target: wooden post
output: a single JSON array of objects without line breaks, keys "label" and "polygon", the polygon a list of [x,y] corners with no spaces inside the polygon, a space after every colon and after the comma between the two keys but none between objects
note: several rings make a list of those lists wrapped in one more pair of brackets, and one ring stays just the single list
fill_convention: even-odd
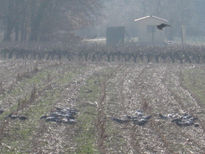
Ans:
[{"label": "wooden post", "polygon": [[185,28],[182,24],[181,27],[181,40],[182,46],[184,46],[185,38]]}]

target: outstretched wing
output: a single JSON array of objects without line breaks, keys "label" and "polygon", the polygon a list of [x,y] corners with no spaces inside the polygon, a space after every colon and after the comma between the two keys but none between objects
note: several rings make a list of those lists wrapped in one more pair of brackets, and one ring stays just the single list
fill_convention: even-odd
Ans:
[{"label": "outstretched wing", "polygon": [[159,25],[157,25],[157,27],[159,30],[163,30],[163,28],[168,27],[172,27],[170,25],[163,23]]}]

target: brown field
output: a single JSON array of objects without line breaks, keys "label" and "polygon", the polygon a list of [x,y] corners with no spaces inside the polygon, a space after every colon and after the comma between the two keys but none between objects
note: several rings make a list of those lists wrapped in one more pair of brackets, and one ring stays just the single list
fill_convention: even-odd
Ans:
[{"label": "brown field", "polygon": [[[156,64],[134,63],[108,63],[74,62],[51,60],[2,60],[0,63],[0,109],[5,110],[0,116],[0,153],[4,154],[29,153],[75,153],[79,154],[114,153],[134,154],[139,153],[154,153],[171,154],[178,153],[203,154],[205,150],[205,78],[205,64],[176,64],[160,63]],[[46,122],[40,117],[53,111],[56,107],[67,108],[74,108],[79,111],[77,116],[76,124],[67,124],[51,122]],[[171,113],[188,113],[197,118],[198,127],[191,126],[181,127],[172,122],[160,119],[158,113],[166,114]],[[120,124],[113,121],[110,117],[121,117],[125,115],[132,115],[138,109],[142,110],[147,115],[153,115],[148,123],[143,126],[139,126],[132,123]],[[29,119],[23,121],[18,119],[13,120],[7,117],[12,113],[25,116]]]}]

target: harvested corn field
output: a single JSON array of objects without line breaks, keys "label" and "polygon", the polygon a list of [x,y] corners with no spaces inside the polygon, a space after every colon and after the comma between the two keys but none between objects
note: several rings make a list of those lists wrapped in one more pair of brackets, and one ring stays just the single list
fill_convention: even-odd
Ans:
[{"label": "harvested corn field", "polygon": [[204,153],[205,149],[205,101],[204,94],[205,88],[204,84],[205,64],[178,64],[158,63],[154,64],[148,63],[111,63],[71,62],[64,60],[1,60],[0,66],[0,153],[90,153],[134,153],[171,153]]}]

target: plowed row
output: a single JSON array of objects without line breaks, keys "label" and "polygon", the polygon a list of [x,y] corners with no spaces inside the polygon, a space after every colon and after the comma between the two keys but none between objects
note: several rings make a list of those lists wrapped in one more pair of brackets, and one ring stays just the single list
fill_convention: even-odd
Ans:
[{"label": "plowed row", "polygon": [[[205,68],[201,65],[157,64],[122,64],[112,63],[106,64],[82,63],[78,63],[63,61],[20,61],[1,61],[0,66],[1,81],[0,94],[0,109],[4,109],[4,113],[0,115],[0,153],[106,153],[166,153],[200,153],[204,153],[205,149],[205,116],[202,102],[184,83],[185,77],[187,72]],[[56,107],[65,108],[73,108],[78,109],[77,124],[67,124],[50,122],[40,119],[40,117],[54,111]],[[173,123],[159,118],[158,113],[165,115],[171,113],[188,113],[198,118],[199,127],[190,126],[188,127],[180,127]],[[134,125],[133,123],[121,124],[115,122],[110,119],[113,117],[120,117],[133,114],[140,109],[147,115],[153,115],[150,121],[143,126]],[[6,118],[11,113],[16,113],[21,115],[25,115],[28,119],[23,121]],[[36,91],[34,97],[31,102],[30,96],[34,87]],[[22,105],[23,100],[27,100]],[[18,107],[20,103],[22,106]]]}]

